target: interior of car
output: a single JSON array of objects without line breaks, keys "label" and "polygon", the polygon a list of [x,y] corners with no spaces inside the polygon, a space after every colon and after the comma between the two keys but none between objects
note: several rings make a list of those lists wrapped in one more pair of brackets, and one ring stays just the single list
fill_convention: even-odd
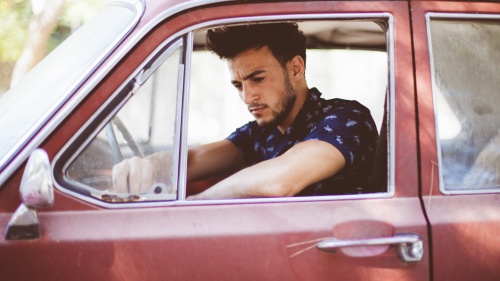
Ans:
[{"label": "interior of car", "polygon": [[[169,150],[175,156],[176,136],[178,131],[177,82],[177,66],[183,55],[180,47],[172,48],[170,44],[159,49],[154,61],[147,63],[156,67],[154,72],[134,95],[127,95],[133,87],[125,86],[117,91],[128,101],[119,103],[112,119],[108,117],[96,118],[95,123],[100,122],[99,129],[79,138],[79,144],[73,146],[75,154],[67,150],[62,180],[74,191],[85,196],[111,203],[157,200],[176,200],[177,181],[174,175],[172,181],[153,187],[145,194],[139,196],[132,194],[117,194],[114,189],[111,174],[113,166],[125,158],[148,155],[155,152]],[[300,20],[296,21],[307,38],[307,55],[306,78],[309,86],[318,88],[323,94],[323,98],[339,98],[358,101],[369,108],[380,133],[380,138],[369,192],[387,192],[388,155],[387,128],[389,76],[387,22],[385,18],[364,19],[323,20]],[[225,138],[237,128],[251,121],[252,117],[243,105],[230,82],[227,66],[223,61],[205,49],[205,33],[210,26],[193,31],[193,40],[191,64],[188,68],[189,82],[188,133],[187,146],[200,145]],[[187,196],[210,186],[227,175],[222,176],[187,185]],[[175,175],[176,166],[172,165],[167,174]]]}]

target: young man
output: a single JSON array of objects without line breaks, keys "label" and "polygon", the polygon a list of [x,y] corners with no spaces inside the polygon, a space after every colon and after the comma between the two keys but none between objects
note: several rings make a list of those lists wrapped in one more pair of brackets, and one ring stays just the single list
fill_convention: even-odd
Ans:
[{"label": "young man", "polygon": [[[321,98],[321,93],[315,88],[309,89],[305,79],[306,39],[295,23],[275,23],[226,27],[207,31],[207,48],[228,62],[232,83],[255,120],[238,129],[225,140],[188,149],[188,182],[199,180],[228,171],[236,172],[204,191],[187,199],[213,199],[361,193],[368,182],[373,161],[378,134],[369,110],[357,102],[337,99],[327,101]],[[147,190],[154,183],[161,180],[159,171],[165,166],[168,158],[164,153],[159,153],[143,158],[136,157],[116,165],[113,171],[113,180],[118,190],[136,192]]]}]

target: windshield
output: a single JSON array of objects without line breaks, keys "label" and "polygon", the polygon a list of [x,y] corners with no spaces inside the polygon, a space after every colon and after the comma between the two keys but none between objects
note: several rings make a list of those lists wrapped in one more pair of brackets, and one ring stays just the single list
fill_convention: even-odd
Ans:
[{"label": "windshield", "polygon": [[0,97],[0,171],[4,168],[12,157],[20,150],[70,96],[75,90],[91,73],[126,35],[136,23],[140,16],[135,6],[126,2],[110,2],[91,20],[80,28],[42,61],[31,71],[11,90]]}]

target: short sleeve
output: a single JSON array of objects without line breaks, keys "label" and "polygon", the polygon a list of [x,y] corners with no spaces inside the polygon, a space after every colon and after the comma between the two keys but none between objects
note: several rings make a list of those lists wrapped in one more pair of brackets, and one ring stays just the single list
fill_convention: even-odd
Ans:
[{"label": "short sleeve", "polygon": [[244,160],[248,164],[253,164],[257,162],[255,150],[255,140],[258,128],[257,122],[253,121],[237,129],[231,134],[226,138],[230,141],[237,147],[241,154]]},{"label": "short sleeve", "polygon": [[316,125],[306,137],[304,140],[319,140],[327,142],[336,147],[343,155],[346,161],[346,167],[353,169],[361,167],[366,165],[368,161],[372,161],[374,150],[377,142],[378,136],[375,125],[367,108],[354,106],[342,106],[334,109],[328,112]]}]

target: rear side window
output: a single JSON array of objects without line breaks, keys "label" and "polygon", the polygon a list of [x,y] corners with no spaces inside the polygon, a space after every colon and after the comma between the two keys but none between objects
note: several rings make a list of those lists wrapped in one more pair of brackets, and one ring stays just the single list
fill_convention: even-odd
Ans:
[{"label": "rear side window", "polygon": [[500,80],[498,76],[500,72],[500,16],[461,16],[428,14],[428,30],[430,38],[430,44],[434,99],[436,115],[438,141],[437,145],[440,152],[440,164],[441,188],[443,192],[457,191],[490,192],[500,187],[500,114],[500,100],[498,96],[500,89]]}]

